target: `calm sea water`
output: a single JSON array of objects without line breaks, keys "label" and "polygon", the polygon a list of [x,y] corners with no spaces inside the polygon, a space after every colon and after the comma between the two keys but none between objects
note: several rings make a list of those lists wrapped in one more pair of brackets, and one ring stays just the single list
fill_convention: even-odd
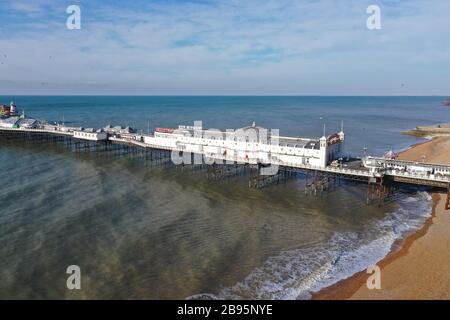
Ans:
[{"label": "calm sea water", "polygon": [[[346,277],[378,261],[387,253],[396,239],[418,227],[430,213],[430,202],[427,193],[410,190],[399,196],[397,200],[382,207],[365,206],[365,186],[347,183],[333,192],[316,197],[304,196],[302,179],[294,179],[285,184],[258,190],[248,189],[245,176],[212,183],[202,173],[150,167],[127,157],[117,159],[69,153],[50,145],[16,145],[0,142],[0,294],[0,298],[199,298],[208,297],[231,298],[274,298],[285,299],[308,298],[310,292]],[[366,147],[369,154],[381,154],[389,149],[400,150],[418,142],[416,138],[400,135],[400,131],[420,125],[446,122],[450,111],[440,105],[441,97],[62,97],[2,96],[0,103],[13,101],[30,116],[82,126],[129,125],[144,131],[157,126],[172,127],[202,119],[204,127],[221,129],[242,127],[255,121],[257,125],[280,129],[282,135],[321,136],[324,122],[328,132],[339,130],[343,119],[346,133],[346,149],[349,154],[361,155]],[[82,273],[82,291],[66,290],[66,267],[74,264],[80,266]]]}]

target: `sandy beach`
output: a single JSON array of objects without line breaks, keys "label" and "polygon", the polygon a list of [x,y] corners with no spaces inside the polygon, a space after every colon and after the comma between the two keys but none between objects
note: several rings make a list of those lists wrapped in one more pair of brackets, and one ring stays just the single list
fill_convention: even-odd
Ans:
[{"label": "sandy beach", "polygon": [[[366,285],[368,275],[365,270],[335,284],[313,295],[313,299],[450,299],[450,212],[444,209],[446,196],[442,193],[436,193],[432,195],[433,207],[432,216],[427,220],[423,227],[395,245],[391,252],[377,264],[381,270],[381,290],[369,290]],[[404,160],[419,161],[425,161],[429,163],[435,163],[450,164],[450,137],[438,137],[424,143],[416,145],[400,154],[399,158]]]}]

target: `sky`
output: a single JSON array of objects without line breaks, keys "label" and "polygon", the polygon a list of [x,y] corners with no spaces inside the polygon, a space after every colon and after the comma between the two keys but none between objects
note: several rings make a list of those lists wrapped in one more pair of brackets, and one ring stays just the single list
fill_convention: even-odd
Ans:
[{"label": "sky", "polygon": [[[66,94],[175,95],[450,95],[450,0],[260,0],[198,0],[194,1],[166,0],[130,1],[108,0],[69,1],[61,0],[0,0],[0,94],[37,94],[62,95]],[[67,7],[76,4],[81,9],[81,30],[69,30],[66,25]],[[378,5],[381,10],[381,30],[369,30],[365,24],[369,16],[366,12],[368,5]]]}]

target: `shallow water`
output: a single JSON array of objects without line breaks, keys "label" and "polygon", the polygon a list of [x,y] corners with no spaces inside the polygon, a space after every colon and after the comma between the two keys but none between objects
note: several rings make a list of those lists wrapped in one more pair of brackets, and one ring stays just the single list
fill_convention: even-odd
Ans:
[{"label": "shallow water", "polygon": [[[365,185],[346,183],[332,192],[316,197],[304,195],[302,178],[291,179],[287,183],[258,190],[248,189],[246,176],[220,181],[209,181],[202,172],[149,166],[136,159],[70,153],[50,145],[11,144],[2,142],[0,146],[0,203],[0,298],[178,298],[195,297],[295,299],[308,297],[309,291],[334,282],[374,263],[387,253],[395,239],[420,225],[430,213],[430,201],[425,193],[407,189],[396,201],[381,207],[365,206]],[[322,122],[326,121],[328,130],[339,129],[341,119],[345,120],[347,137],[346,146],[348,153],[361,154],[365,145],[370,153],[381,153],[391,146],[395,149],[403,148],[419,140],[398,134],[400,130],[441,121],[448,111],[439,105],[441,98],[379,98],[211,97],[6,97],[12,99],[30,115],[55,120],[63,119],[74,124],[88,126],[129,124],[146,131],[148,118],[151,126],[173,126],[179,123],[191,124],[195,120],[203,120],[205,127],[235,128],[255,121],[259,124],[280,129],[283,134],[320,136]],[[66,267],[74,263],[82,269],[82,290],[75,292],[66,289]]]}]

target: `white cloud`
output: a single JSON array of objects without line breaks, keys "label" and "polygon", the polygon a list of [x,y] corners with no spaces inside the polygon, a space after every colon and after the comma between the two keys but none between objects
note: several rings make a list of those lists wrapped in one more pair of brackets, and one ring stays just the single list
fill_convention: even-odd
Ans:
[{"label": "white cloud", "polygon": [[[67,90],[98,84],[101,90],[141,93],[204,93],[343,94],[389,94],[442,93],[450,87],[450,81],[440,77],[433,81],[432,76],[436,70],[446,69],[450,73],[450,44],[448,40],[449,20],[447,16],[450,6],[447,1],[435,1],[434,7],[419,1],[409,1],[407,5],[390,1],[382,6],[382,31],[368,31],[365,26],[366,15],[365,10],[370,1],[280,1],[232,0],[207,5],[196,3],[153,4],[128,9],[105,5],[82,5],[82,30],[66,30],[64,10],[60,19],[53,18],[61,7],[48,9],[49,2],[37,2],[33,4],[18,2],[12,10],[39,16],[14,23],[12,33],[0,33],[0,49],[9,56],[0,60],[0,80],[13,81],[19,91],[25,91],[29,83],[49,83],[41,90]],[[406,89],[400,87],[400,83],[407,83]],[[424,79],[431,80],[421,84]]]}]

